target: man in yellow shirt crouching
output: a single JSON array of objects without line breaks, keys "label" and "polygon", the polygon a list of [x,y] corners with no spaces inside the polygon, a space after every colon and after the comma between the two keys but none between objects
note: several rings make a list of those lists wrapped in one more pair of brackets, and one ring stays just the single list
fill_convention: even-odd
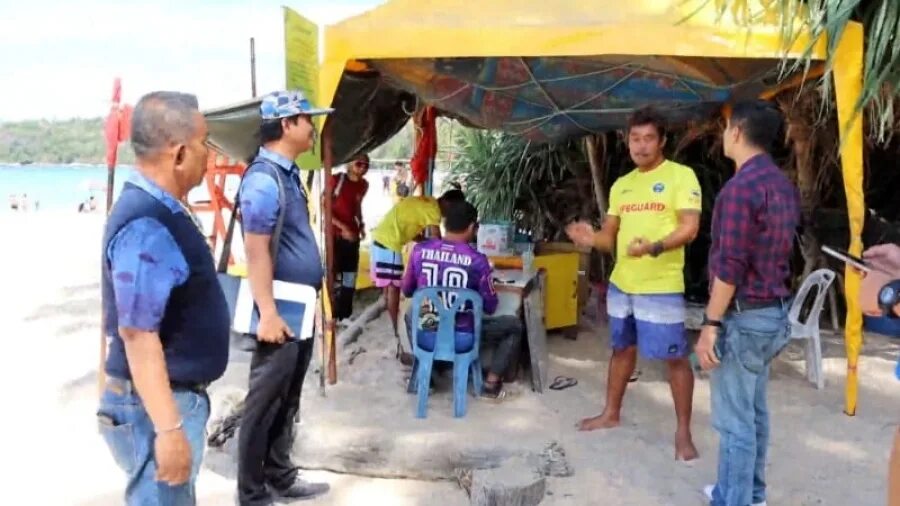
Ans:
[{"label": "man in yellow shirt crouching", "polygon": [[700,186],[694,172],[690,168],[665,159],[663,152],[666,140],[664,119],[652,109],[643,109],[635,112],[628,125],[628,142],[630,154],[638,168],[616,180],[611,190],[609,213],[598,232],[587,222],[572,223],[566,231],[574,243],[609,252],[615,248],[616,264],[611,276],[607,302],[610,325],[610,338],[613,354],[609,365],[606,407],[600,415],[582,420],[578,429],[586,431],[619,426],[622,402],[627,384],[635,368],[638,349],[644,358],[667,361],[677,420],[674,455],[677,460],[694,460],[698,455],[690,430],[694,377],[688,358],[690,351],[684,328],[685,313],[683,268],[684,264],[684,246],[694,239],[699,227],[701,204]]},{"label": "man in yellow shirt crouching", "polygon": [[371,233],[373,243],[370,249],[370,275],[375,286],[383,289],[388,312],[391,319],[398,347],[396,357],[409,366],[412,362],[412,357],[402,353],[398,331],[398,320],[400,301],[400,287],[404,269],[402,252],[405,245],[421,237],[441,237],[440,227],[442,211],[448,202],[465,200],[464,194],[458,188],[446,192],[438,199],[422,196],[408,197],[401,200],[387,213],[379,224]]}]

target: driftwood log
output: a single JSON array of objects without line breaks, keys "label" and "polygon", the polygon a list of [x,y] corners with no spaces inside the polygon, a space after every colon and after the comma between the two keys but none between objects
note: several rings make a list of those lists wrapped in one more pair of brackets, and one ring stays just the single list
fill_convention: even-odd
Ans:
[{"label": "driftwood log", "polygon": [[[223,447],[228,440],[234,436],[240,425],[244,406],[243,401],[244,392],[242,391],[239,395],[231,394],[221,401],[216,410],[217,415],[212,418],[209,427],[209,434],[207,438],[207,443],[210,447],[219,448]],[[363,311],[348,327],[338,334],[337,338],[341,341],[342,346],[349,347],[355,342],[364,329],[366,324],[378,317],[385,308],[384,298],[380,297]],[[365,348],[358,348],[350,354],[348,362],[351,366],[354,358],[361,352],[365,352]],[[246,345],[246,338],[239,346]],[[252,350],[252,346],[247,350],[242,347],[245,351]],[[255,341],[249,343],[255,346]]]}]

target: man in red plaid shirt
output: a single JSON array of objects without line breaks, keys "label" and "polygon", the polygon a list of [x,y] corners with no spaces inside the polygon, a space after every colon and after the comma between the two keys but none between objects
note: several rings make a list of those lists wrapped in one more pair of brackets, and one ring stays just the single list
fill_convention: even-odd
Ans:
[{"label": "man in red plaid shirt", "polygon": [[769,433],[767,390],[770,362],[789,341],[790,261],[795,233],[800,221],[800,193],[768,154],[779,135],[782,125],[781,113],[774,105],[760,100],[735,104],[723,135],[724,154],[735,162],[737,171],[717,196],[713,214],[709,263],[711,291],[696,351],[701,367],[711,371],[711,398],[712,422],[720,437],[718,481],[704,490],[714,506],[757,506],[766,504],[765,467]]}]

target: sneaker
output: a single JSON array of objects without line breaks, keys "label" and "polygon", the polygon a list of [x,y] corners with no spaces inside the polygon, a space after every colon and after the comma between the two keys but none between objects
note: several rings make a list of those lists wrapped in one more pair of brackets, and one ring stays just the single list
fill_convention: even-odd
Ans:
[{"label": "sneaker", "polygon": [[316,483],[308,482],[298,477],[294,481],[287,489],[278,489],[272,488],[273,492],[273,497],[277,499],[302,500],[306,500],[315,498],[325,494],[330,490],[330,486],[326,483]]},{"label": "sneaker", "polygon": [[[713,497],[713,492],[715,488],[715,485],[708,485],[704,487],[704,494],[708,500],[712,501]],[[752,506],[767,506],[767,501],[757,503],[753,503]]]}]

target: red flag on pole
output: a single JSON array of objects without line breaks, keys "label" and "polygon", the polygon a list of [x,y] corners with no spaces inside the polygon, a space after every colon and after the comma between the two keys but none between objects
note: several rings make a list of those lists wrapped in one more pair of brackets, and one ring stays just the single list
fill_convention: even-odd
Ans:
[{"label": "red flag on pole", "polygon": [[[106,142],[106,159],[108,171],[108,178],[106,188],[106,211],[108,216],[112,206],[114,182],[114,172],[117,159],[117,151],[119,143],[127,139],[130,134],[130,123],[132,110],[130,106],[120,106],[121,100],[121,82],[120,78],[114,78],[110,109],[104,127],[104,135]],[[98,367],[98,375],[99,389],[102,394],[105,383],[104,367],[106,362],[107,346],[105,331],[105,324],[101,316],[101,324],[100,359]]]},{"label": "red flag on pole", "polygon": [[108,213],[112,205],[112,191],[114,187],[114,172],[117,160],[117,152],[119,144],[128,138],[130,133],[131,106],[121,106],[121,78],[114,78],[110,109],[104,127],[104,134],[106,142],[106,159],[108,171],[107,192],[106,204]]}]

